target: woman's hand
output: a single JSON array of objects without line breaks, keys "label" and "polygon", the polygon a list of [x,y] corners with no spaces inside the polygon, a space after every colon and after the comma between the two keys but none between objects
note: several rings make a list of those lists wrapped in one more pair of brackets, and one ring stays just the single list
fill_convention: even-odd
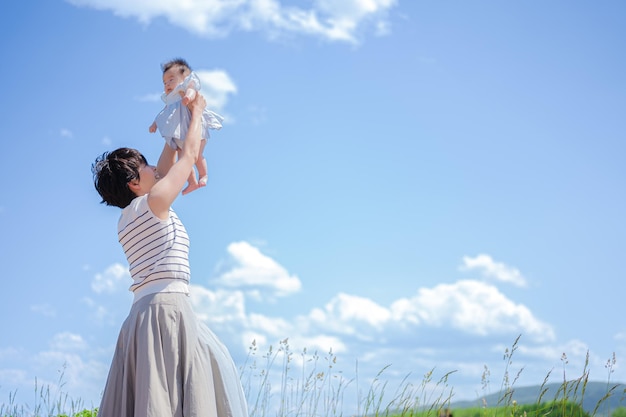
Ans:
[{"label": "woman's hand", "polygon": [[194,88],[187,88],[187,89],[184,94],[182,100],[182,104],[186,106],[188,106],[195,98],[198,94]]},{"label": "woman's hand", "polygon": [[203,96],[202,94],[198,93],[196,94],[195,95],[195,99],[192,99],[186,104],[189,109],[192,113],[199,110],[201,114],[203,112],[206,106],[206,100]]}]

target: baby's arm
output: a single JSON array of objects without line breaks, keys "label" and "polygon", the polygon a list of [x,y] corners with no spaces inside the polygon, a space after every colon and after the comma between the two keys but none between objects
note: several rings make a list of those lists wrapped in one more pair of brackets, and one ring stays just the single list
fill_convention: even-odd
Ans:
[{"label": "baby's arm", "polygon": [[195,99],[197,91],[196,89],[195,82],[194,80],[190,80],[185,91],[185,95],[184,95],[182,100],[182,104],[186,106],[192,101]]},{"label": "baby's arm", "polygon": [[155,120],[150,126],[149,128],[149,132],[152,133],[156,132],[157,128],[157,125]]}]

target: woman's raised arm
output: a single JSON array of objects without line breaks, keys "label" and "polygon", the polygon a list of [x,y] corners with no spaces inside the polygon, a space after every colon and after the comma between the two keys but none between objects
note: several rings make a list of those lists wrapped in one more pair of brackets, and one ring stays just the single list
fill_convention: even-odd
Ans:
[{"label": "woman's raised arm", "polygon": [[191,120],[187,135],[184,141],[183,148],[179,155],[179,159],[167,171],[167,167],[173,162],[174,157],[165,149],[162,154],[157,167],[157,172],[161,175],[166,174],[153,186],[148,195],[148,204],[153,213],[158,217],[162,219],[166,219],[171,205],[183,188],[196,161],[199,155],[200,150],[202,113],[206,105],[206,101],[201,94],[197,94],[196,98],[187,106],[191,112]]}]

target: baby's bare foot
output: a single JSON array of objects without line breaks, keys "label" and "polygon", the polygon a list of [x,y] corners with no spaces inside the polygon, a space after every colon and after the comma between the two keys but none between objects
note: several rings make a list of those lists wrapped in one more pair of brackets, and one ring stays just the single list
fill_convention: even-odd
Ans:
[{"label": "baby's bare foot", "polygon": [[188,194],[193,191],[198,189],[200,186],[197,182],[193,181],[195,182],[189,182],[183,191],[183,195]]},{"label": "baby's bare foot", "polygon": [[183,196],[195,190],[207,186],[208,176],[204,176],[199,179],[197,183],[190,183],[182,192]]},{"label": "baby's bare foot", "polygon": [[205,185],[200,185],[199,183],[195,183],[193,184],[189,184],[184,190],[183,188],[182,194],[184,195],[188,194],[197,189]]}]

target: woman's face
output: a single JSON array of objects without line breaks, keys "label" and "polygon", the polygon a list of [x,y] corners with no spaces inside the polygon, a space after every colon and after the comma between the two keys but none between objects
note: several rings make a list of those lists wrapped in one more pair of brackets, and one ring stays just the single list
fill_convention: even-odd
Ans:
[{"label": "woman's face", "polygon": [[146,194],[149,192],[159,179],[156,171],[156,167],[146,164],[142,164],[139,170],[139,190],[137,194],[138,196]]}]

